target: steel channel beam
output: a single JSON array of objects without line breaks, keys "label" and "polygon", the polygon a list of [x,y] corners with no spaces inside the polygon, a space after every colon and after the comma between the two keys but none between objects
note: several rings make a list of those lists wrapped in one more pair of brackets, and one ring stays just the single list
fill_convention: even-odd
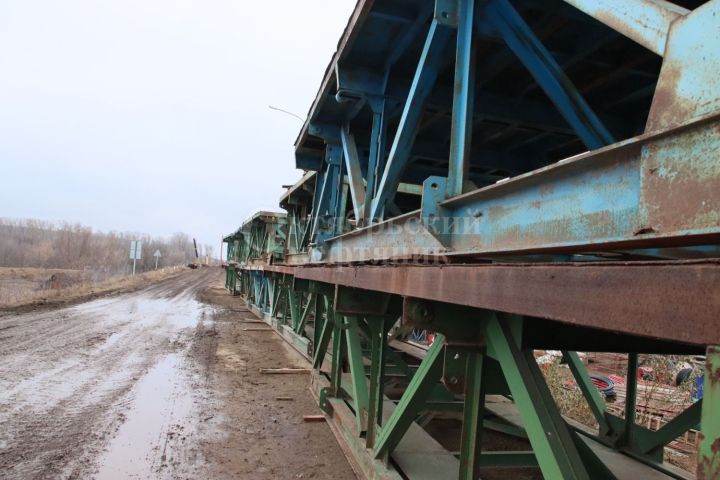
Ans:
[{"label": "steel channel beam", "polygon": [[[720,154],[720,139],[717,134],[720,123],[720,115],[712,114],[672,130],[643,135],[562,161],[547,167],[439,203],[437,207],[442,225],[425,228],[412,220],[429,215],[419,211],[329,240],[322,261],[327,263],[388,259],[405,251],[416,253],[448,253],[457,255],[492,256],[524,253],[581,252],[617,249],[712,244],[720,242]],[[425,193],[428,183],[440,180],[432,176],[426,183]]]},{"label": "steel channel beam", "polygon": [[[361,288],[485,309],[555,320],[575,325],[701,346],[720,343],[720,330],[716,327],[720,313],[720,261],[715,261],[590,263],[578,264],[447,265],[443,266],[351,266],[297,267],[295,277],[332,284]],[[679,318],[686,327],[678,328]]]},{"label": "steel channel beam", "polygon": [[688,10],[663,0],[564,0],[568,3],[598,20],[650,50],[660,56],[664,55],[667,37],[672,22],[688,14]]}]

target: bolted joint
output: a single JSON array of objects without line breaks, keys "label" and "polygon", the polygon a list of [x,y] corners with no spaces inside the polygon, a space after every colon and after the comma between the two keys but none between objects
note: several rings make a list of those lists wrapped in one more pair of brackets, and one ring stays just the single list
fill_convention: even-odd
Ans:
[{"label": "bolted joint", "polygon": [[329,402],[328,398],[332,396],[332,392],[330,388],[325,387],[320,390],[319,395],[319,406],[322,411],[331,416],[333,412],[332,404]]},{"label": "bolted joint", "polygon": [[455,394],[462,394],[465,389],[466,363],[467,365],[467,352],[461,349],[446,345],[445,350],[443,366],[443,372],[441,381],[446,388],[451,392]]},{"label": "bolted joint", "polygon": [[434,20],[440,24],[448,27],[457,28],[459,21],[459,0],[435,0]]}]

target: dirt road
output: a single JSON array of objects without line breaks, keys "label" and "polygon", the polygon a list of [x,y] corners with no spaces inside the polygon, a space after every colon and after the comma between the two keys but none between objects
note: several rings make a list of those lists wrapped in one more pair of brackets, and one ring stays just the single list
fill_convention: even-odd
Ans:
[{"label": "dirt road", "polygon": [[[0,478],[141,478],[245,478],[249,479],[302,478],[355,478],[326,424],[303,424],[301,415],[319,413],[308,391],[306,375],[260,375],[259,368],[303,366],[305,361],[270,331],[244,331],[252,317],[238,298],[229,297],[221,288],[222,271],[214,268],[188,272],[138,292],[97,300],[64,309],[0,317]],[[290,402],[276,397],[293,397]]]}]

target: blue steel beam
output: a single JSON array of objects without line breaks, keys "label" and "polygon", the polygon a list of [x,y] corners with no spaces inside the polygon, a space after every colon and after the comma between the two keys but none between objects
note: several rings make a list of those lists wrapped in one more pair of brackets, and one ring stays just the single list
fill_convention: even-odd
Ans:
[{"label": "blue steel beam", "polygon": [[355,216],[358,225],[364,225],[364,206],[366,197],[366,193],[357,148],[354,137],[349,131],[349,126],[345,125],[340,130],[340,134],[342,142],[343,152],[349,183]]},{"label": "blue steel beam", "polygon": [[645,132],[667,129],[688,121],[720,110],[720,94],[717,80],[720,76],[720,0],[710,0],[687,15],[674,21],[671,27],[662,67],[655,92]]},{"label": "blue steel beam", "polygon": [[537,38],[527,24],[507,0],[493,0],[485,6],[484,13],[479,22],[481,30],[494,29],[498,31],[509,47],[526,67],[559,111],[589,149],[596,149],[614,142],[612,136],[579,93],[552,56]]},{"label": "blue steel beam", "polygon": [[387,103],[385,98],[371,97],[368,102],[373,114],[370,141],[368,165],[366,175],[366,193],[363,206],[363,219],[367,219],[371,217],[372,201],[376,193],[379,177],[385,166],[385,158],[387,131],[387,123],[386,119],[387,109]]},{"label": "blue steel beam", "polygon": [[690,11],[666,1],[650,0],[563,0],[567,3],[582,11],[657,54],[663,56],[665,52],[666,41],[672,22],[688,14]]},{"label": "blue steel beam", "polygon": [[328,144],[326,151],[326,165],[322,177],[322,182],[313,212],[314,220],[310,238],[317,242],[321,242],[326,238],[333,237],[336,233],[335,223],[337,220],[337,210],[339,202],[339,195],[342,190],[340,180],[342,172],[341,158],[342,152],[340,144]]},{"label": "blue steel beam", "polygon": [[[715,114],[667,132],[647,134],[595,151],[586,153],[541,169],[441,202],[436,211],[414,212],[332,240],[326,251],[325,261],[360,261],[412,254],[449,254],[487,256],[548,252],[594,252],[611,250],[675,246],[708,245],[720,242],[720,197],[717,193],[720,182],[720,139],[717,134],[720,123],[720,115]],[[430,217],[430,213],[435,215],[436,232],[423,228],[419,221]],[[441,184],[443,179],[431,178],[427,182]]]},{"label": "blue steel beam", "polygon": [[448,27],[440,25],[437,21],[433,20],[430,27],[416,71],[390,151],[388,161],[378,188],[377,194],[373,200],[370,221],[380,218],[387,202],[392,198],[400,181],[400,177],[407,164],[420,120],[425,102],[437,78],[440,69],[445,60],[443,54],[453,31]]},{"label": "blue steel beam", "polygon": [[457,41],[455,65],[455,74],[450,141],[450,152],[447,189],[446,195],[450,197],[463,193],[464,184],[468,177],[472,136],[475,80],[475,50],[473,38],[475,7],[476,0],[457,0],[458,12]]}]

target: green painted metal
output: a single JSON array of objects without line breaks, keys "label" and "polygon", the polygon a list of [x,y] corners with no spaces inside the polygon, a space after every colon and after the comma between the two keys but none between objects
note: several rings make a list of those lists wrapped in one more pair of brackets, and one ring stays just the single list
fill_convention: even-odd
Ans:
[{"label": "green painted metal", "polygon": [[384,398],[384,384],[387,355],[390,351],[387,344],[387,334],[391,322],[384,316],[378,317],[369,317],[366,319],[371,346],[370,371],[369,382],[370,380],[369,393],[367,426],[366,437],[366,445],[369,449],[374,447],[377,433],[379,428],[382,424],[382,414]]},{"label": "green painted metal", "polygon": [[697,428],[700,422],[703,401],[700,400],[668,422],[656,431],[646,431],[646,435],[638,436],[638,429],[635,433],[635,447],[638,452],[648,454],[655,450],[660,449],[659,455],[662,456],[662,448],[689,430]]},{"label": "green painted metal", "polygon": [[[573,478],[614,479],[614,475],[578,434],[566,425],[555,405],[531,351],[521,348],[525,318],[462,309],[427,303],[408,303],[416,314],[419,306],[425,306],[433,327],[446,330],[450,337],[440,334],[418,367],[408,365],[400,353],[388,346],[388,331],[395,321],[392,316],[338,314],[332,306],[339,304],[344,309],[363,310],[362,297],[348,298],[337,304],[337,289],[327,284],[297,282],[285,274],[252,275],[244,270],[239,276],[242,293],[249,299],[258,291],[266,313],[279,315],[276,325],[303,326],[314,321],[313,364],[319,369],[325,359],[330,362],[329,388],[319,393],[327,412],[332,413],[330,400],[347,402],[352,408],[354,433],[366,446],[371,457],[387,461],[411,424],[422,411],[455,411],[463,415],[458,478],[477,478],[482,468],[539,467],[547,478]],[[674,477],[673,473],[661,465],[663,446],[698,423],[703,402],[698,403],[655,432],[606,412],[603,402],[576,353],[565,351],[563,356],[601,426],[596,439]],[[522,420],[523,428],[484,418],[483,398],[487,392],[511,394]],[[484,427],[530,440],[534,452],[482,452],[479,447]],[[383,427],[384,383],[390,370],[408,377],[409,386]],[[453,394],[463,384],[464,402],[457,402]],[[386,309],[374,301],[366,308],[374,312]],[[631,355],[628,372],[636,372],[635,359]],[[350,381],[343,381],[343,372],[348,366]]]},{"label": "green painted metal", "polygon": [[309,313],[312,309],[313,311],[316,307],[317,299],[317,295],[312,293],[308,293],[308,299],[298,321],[294,326],[294,330],[296,334],[300,334],[303,332],[308,319]]},{"label": "green painted metal", "polygon": [[527,438],[527,434],[524,429],[510,424],[505,422],[489,420],[483,420],[483,428],[507,434],[513,436],[521,438]]},{"label": "green painted metal", "polygon": [[385,426],[381,430],[376,442],[375,453],[376,459],[392,452],[422,408],[424,402],[430,394],[438,381],[442,373],[442,362],[444,347],[444,336],[438,335],[411,381]]},{"label": "green painted metal", "polygon": [[[234,294],[238,288],[275,327],[289,323],[299,336],[313,317],[313,366],[319,370],[330,357],[330,388],[320,390],[321,405],[353,403],[354,445],[365,429],[370,456],[387,460],[421,410],[457,410],[455,394],[464,391],[459,478],[477,478],[480,468],[538,465],[546,478],[615,478],[607,467],[561,416],[523,336],[525,319],[440,303],[466,301],[459,297],[411,300],[419,308],[402,318],[426,323],[424,328],[441,333],[416,371],[386,341],[392,320],[383,316],[392,297],[384,292],[352,292],[348,286],[312,284],[307,302],[283,275],[241,272],[244,267],[288,262],[315,263],[378,261],[421,254],[464,255],[471,261],[506,255],[540,261],[526,252],[549,252],[550,261],[569,260],[628,247],[695,246],[708,239],[717,244],[718,89],[709,79],[717,77],[720,0],[700,2],[694,11],[655,1],[566,1],[666,58],[663,63],[633,73],[631,104],[614,112],[605,108],[617,93],[586,93],[600,77],[591,69],[584,75],[569,75],[565,67],[603,49],[606,26],[569,16],[549,2],[450,0],[428,2],[359,2],[341,46],[325,81],[297,143],[298,162],[317,162],[280,201],[289,215],[260,212],[224,240],[229,245],[226,287]],[[708,348],[705,397],[655,433],[635,423],[638,354],[630,353],[624,419],[610,414],[575,352],[565,352],[566,361],[600,427],[596,439],[659,469],[665,444],[703,420],[698,478],[719,478],[720,439],[720,349]],[[527,67],[535,81],[518,92],[517,103],[504,96],[499,102],[512,112],[497,119],[484,110],[495,86],[523,84],[521,77],[505,83],[494,77],[515,59]],[[510,393],[525,430],[483,419],[485,394]],[[482,428],[528,436],[534,452],[481,452]],[[400,370],[410,383],[388,421],[382,428],[385,379]],[[533,89],[543,90],[570,126],[558,125],[547,105],[529,126],[525,112],[532,110]],[[457,216],[478,229],[440,234],[428,228]],[[647,118],[646,134],[597,151],[565,158],[579,152],[573,141],[594,150],[612,142],[617,128],[625,139],[642,131]],[[474,69],[473,49],[488,37],[494,42],[481,72]],[[630,49],[630,65],[610,64],[610,79],[649,61]],[[345,73],[361,60],[376,70],[368,79]],[[402,180],[422,196],[402,203],[399,185]],[[636,334],[653,337],[653,323],[639,318]],[[389,124],[397,130],[388,156],[384,139]],[[360,230],[367,222],[402,214],[402,218]],[[418,65],[407,93],[395,84],[409,83],[407,66]],[[462,195],[470,178],[486,188]],[[341,383],[346,365],[350,370],[349,393]],[[497,152],[473,150],[473,142],[501,150]],[[545,19],[530,18],[531,6],[543,11]],[[443,132],[442,117],[452,111],[450,128]],[[520,161],[504,154],[515,147],[521,149]],[[538,309],[529,315],[561,321]],[[518,312],[501,301],[494,309]],[[375,253],[391,243],[398,251]],[[428,142],[443,147],[434,156]],[[550,51],[572,42],[572,50]],[[355,211],[355,226],[344,214]],[[414,220],[423,228],[407,232]],[[620,62],[624,49],[613,47]],[[475,349],[484,342],[487,355]]]},{"label": "green painted metal", "polygon": [[340,396],[340,392],[342,387],[342,367],[344,351],[344,346],[345,342],[343,336],[343,328],[339,323],[343,317],[335,317],[332,327],[332,357],[330,377],[332,396],[336,397]]},{"label": "green painted metal", "polygon": [[486,329],[488,344],[488,353],[496,359],[500,364],[512,393],[513,399],[518,406],[523,423],[543,474],[545,478],[562,479],[588,479],[592,477],[585,467],[568,427],[560,415],[535,360],[530,351],[521,351],[507,321],[500,321],[496,319],[489,322]]},{"label": "green painted metal", "polygon": [[351,376],[352,384],[352,396],[358,432],[362,432],[366,431],[367,419],[367,414],[369,407],[369,399],[367,379],[365,372],[363,356],[360,340],[360,335],[357,318],[353,316],[345,316],[345,338],[347,346],[347,353]]},{"label": "green painted metal", "polygon": [[585,367],[576,352],[567,351],[563,351],[563,356],[575,379],[594,416],[600,427],[600,436],[605,434],[610,430],[606,417],[606,409],[604,400],[598,390],[593,383]]},{"label": "green painted metal", "polygon": [[702,411],[702,422],[701,429],[702,435],[699,452],[697,476],[699,480],[708,480],[720,478],[720,346],[714,345],[707,347],[704,383],[704,393]]},{"label": "green painted metal", "polygon": [[465,399],[464,403],[460,453],[460,466],[459,479],[464,480],[473,480],[478,477],[482,454],[481,449],[481,434],[483,426],[483,421],[485,397],[483,381],[483,366],[484,354],[480,352],[470,352],[467,356],[466,362],[465,385]]},{"label": "green painted metal", "polygon": [[638,353],[628,353],[628,359],[626,385],[626,393],[624,413],[624,427],[621,442],[628,443],[631,441],[632,432],[635,425],[635,420],[637,397],[638,356]]},{"label": "green painted metal", "polygon": [[[332,311],[329,307],[326,297],[323,297],[324,302],[318,301],[318,305],[324,303],[324,308],[320,307],[316,310],[319,314],[316,318],[315,330],[317,334],[314,345],[313,368],[320,369],[325,358],[328,346],[333,334],[334,326],[334,316]],[[322,321],[320,328],[318,328],[318,321]],[[325,311],[325,315],[323,319],[322,312]]]}]

